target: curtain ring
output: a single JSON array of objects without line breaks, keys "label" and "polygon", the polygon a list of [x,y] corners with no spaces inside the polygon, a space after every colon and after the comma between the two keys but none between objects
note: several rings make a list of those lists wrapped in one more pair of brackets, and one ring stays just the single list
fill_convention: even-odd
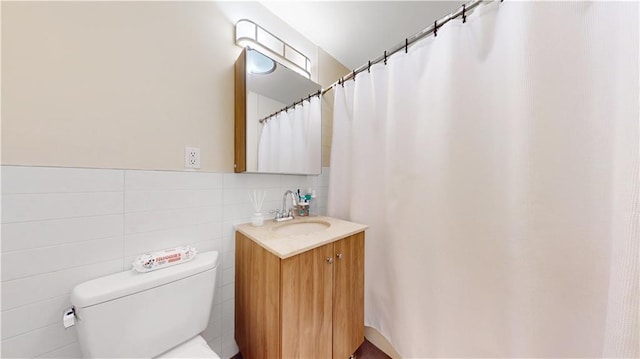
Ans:
[{"label": "curtain ring", "polygon": [[387,65],[387,52],[385,49],[384,54],[384,64]]},{"label": "curtain ring", "polygon": [[370,59],[368,62],[368,71],[370,74],[371,63]]},{"label": "curtain ring", "polygon": [[434,21],[434,27],[433,34],[434,32],[434,37],[437,37],[437,29],[438,29],[437,25],[437,21],[438,20]]},{"label": "curtain ring", "polygon": [[405,38],[405,53],[408,53],[408,38]]},{"label": "curtain ring", "polygon": [[352,78],[354,82],[356,79],[356,72],[357,71],[353,70],[353,75]]},{"label": "curtain ring", "polygon": [[466,23],[466,4],[463,4],[462,7],[462,13],[463,23]]}]

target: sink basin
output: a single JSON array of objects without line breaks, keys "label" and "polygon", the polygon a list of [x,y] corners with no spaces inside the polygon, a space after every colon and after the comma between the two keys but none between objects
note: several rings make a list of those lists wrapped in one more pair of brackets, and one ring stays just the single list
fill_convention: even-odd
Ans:
[{"label": "sink basin", "polygon": [[331,225],[330,223],[323,221],[305,221],[301,222],[291,222],[282,224],[277,226],[273,228],[273,231],[279,234],[284,235],[296,235],[307,234],[316,232],[324,230],[330,227]]}]

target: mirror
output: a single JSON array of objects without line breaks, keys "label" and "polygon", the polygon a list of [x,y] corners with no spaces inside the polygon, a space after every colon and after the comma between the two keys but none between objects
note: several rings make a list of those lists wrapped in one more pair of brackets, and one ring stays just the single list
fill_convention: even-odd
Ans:
[{"label": "mirror", "polygon": [[235,172],[306,174],[321,174],[321,130],[320,85],[294,71],[255,49],[245,48],[235,65]]}]

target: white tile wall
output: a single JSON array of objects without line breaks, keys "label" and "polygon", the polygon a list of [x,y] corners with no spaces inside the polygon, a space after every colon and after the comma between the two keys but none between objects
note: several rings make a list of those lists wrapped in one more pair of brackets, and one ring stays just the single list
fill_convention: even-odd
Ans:
[{"label": "white tile wall", "polygon": [[77,341],[74,327],[65,330],[60,323],[56,323],[42,328],[37,328],[29,332],[8,338],[2,340],[2,358],[18,358],[35,357],[43,355],[69,345]]},{"label": "white tile wall", "polygon": [[16,251],[65,244],[87,240],[122,236],[124,223],[122,214],[116,214],[110,215],[90,217],[60,219],[56,220],[38,221],[36,225],[32,222],[7,223],[3,224],[2,232],[3,236],[2,247],[3,251]]},{"label": "white tile wall", "polygon": [[238,353],[234,338],[234,224],[249,222],[253,211],[247,192],[256,189],[268,191],[262,213],[281,207],[282,194],[287,189],[305,189],[311,187],[317,190],[320,210],[323,215],[326,211],[328,168],[319,176],[306,176],[88,169],[2,166],[2,247],[2,357],[76,358],[81,356],[74,328],[65,331],[60,322],[62,310],[69,305],[69,293],[74,286],[84,281],[128,269],[133,258],[141,253],[186,244],[194,245],[199,251],[217,250],[221,255],[217,286],[209,326],[203,334],[211,347],[224,359]]},{"label": "white tile wall", "polygon": [[7,252],[2,253],[2,281],[7,281],[47,273],[53,272],[64,269],[87,265],[98,262],[103,262],[117,259],[122,257],[122,236],[110,238],[84,241],[68,244],[44,247],[26,250]]},{"label": "white tile wall", "polygon": [[123,179],[124,171],[118,170],[94,169],[61,168],[43,167],[2,166],[2,194],[11,194],[56,193],[97,192],[122,192],[124,188],[124,184]]},{"label": "white tile wall", "polygon": [[47,193],[25,194],[3,194],[2,203],[2,210],[3,220],[7,223],[35,221],[76,217],[83,217],[105,215],[121,213],[123,208],[123,192],[81,192],[79,193]]},{"label": "white tile wall", "polygon": [[75,342],[73,343],[62,347],[50,352],[41,355],[36,358],[66,358],[70,359],[77,358],[83,358],[79,344],[79,343]]},{"label": "white tile wall", "polygon": [[[10,338],[22,334],[30,332],[35,328],[42,328],[56,323],[60,320],[60,316],[64,309],[70,307],[70,302],[68,296],[61,296],[45,300],[22,306],[2,312],[2,318],[3,322],[2,331],[2,339]],[[12,325],[4,325],[5,322]],[[39,315],[32,315],[36,313]]]}]

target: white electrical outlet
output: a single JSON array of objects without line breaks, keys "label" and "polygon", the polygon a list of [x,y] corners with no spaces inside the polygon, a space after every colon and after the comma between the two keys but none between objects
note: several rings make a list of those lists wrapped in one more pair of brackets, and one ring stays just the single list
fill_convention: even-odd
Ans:
[{"label": "white electrical outlet", "polygon": [[185,147],[185,168],[188,168],[199,169],[201,165],[200,150],[200,148],[192,147]]}]

